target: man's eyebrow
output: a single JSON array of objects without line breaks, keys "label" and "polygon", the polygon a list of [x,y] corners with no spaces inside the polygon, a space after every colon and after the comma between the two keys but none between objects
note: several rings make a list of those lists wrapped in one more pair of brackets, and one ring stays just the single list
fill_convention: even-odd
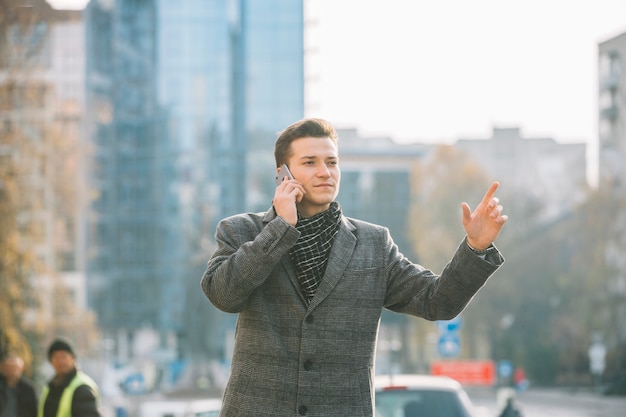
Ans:
[{"label": "man's eyebrow", "polygon": [[301,160],[311,160],[315,159],[334,160],[338,160],[338,156],[332,155],[334,156],[318,156],[314,155],[308,156],[309,155],[305,155],[300,157]]}]

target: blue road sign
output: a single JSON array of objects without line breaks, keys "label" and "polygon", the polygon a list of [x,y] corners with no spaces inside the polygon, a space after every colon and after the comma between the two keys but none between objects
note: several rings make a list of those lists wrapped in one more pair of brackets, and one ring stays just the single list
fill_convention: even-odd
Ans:
[{"label": "blue road sign", "polygon": [[447,332],[440,335],[438,343],[438,352],[440,356],[450,358],[459,356],[461,348],[460,338],[456,332]]},{"label": "blue road sign", "polygon": [[498,362],[497,366],[497,370],[498,374],[500,377],[507,378],[511,376],[513,372],[513,365],[511,361],[506,360],[502,360]]},{"label": "blue road sign", "polygon": [[445,332],[459,331],[461,327],[462,323],[462,319],[460,315],[450,320],[440,320],[436,322],[440,334],[447,333]]}]

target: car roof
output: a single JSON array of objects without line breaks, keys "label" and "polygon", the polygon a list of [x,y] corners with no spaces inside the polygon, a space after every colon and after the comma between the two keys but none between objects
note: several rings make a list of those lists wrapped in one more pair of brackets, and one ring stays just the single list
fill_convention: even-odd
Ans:
[{"label": "car roof", "polygon": [[162,400],[149,400],[142,403],[140,407],[143,412],[163,411],[174,412],[192,412],[215,411],[219,411],[221,407],[221,399],[186,399],[168,400],[164,399]]},{"label": "car roof", "polygon": [[376,390],[381,390],[398,388],[415,389],[426,389],[437,390],[456,391],[461,389],[460,383],[453,379],[445,376],[439,376],[416,374],[400,374],[392,375],[384,374],[384,375],[375,375],[375,386]]}]

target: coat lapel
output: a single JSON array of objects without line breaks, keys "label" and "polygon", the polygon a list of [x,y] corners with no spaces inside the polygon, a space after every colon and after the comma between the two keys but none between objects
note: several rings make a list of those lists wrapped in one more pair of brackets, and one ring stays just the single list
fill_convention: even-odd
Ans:
[{"label": "coat lapel", "polygon": [[297,274],[294,263],[290,259],[289,255],[284,255],[281,260],[281,264],[286,271],[290,281],[299,297],[301,302],[306,306],[306,301],[304,296],[302,293],[301,286]]},{"label": "coat lapel", "polygon": [[342,276],[344,271],[351,259],[356,246],[356,238],[353,232],[354,226],[348,222],[346,218],[342,215],[342,220],[338,231],[332,246],[324,275],[321,280],[314,297],[309,305],[309,309],[315,308],[323,299],[327,297],[336,285]]},{"label": "coat lapel", "polygon": [[[328,296],[341,277],[353,254],[356,244],[356,238],[354,234],[355,227],[342,215],[342,219],[339,229],[332,246],[324,275],[321,280],[315,295],[309,306],[310,309],[316,307],[322,300]],[[306,306],[306,301],[302,293],[295,266],[287,254],[282,257],[281,263],[297,293],[302,303]],[[270,209],[263,218],[265,223],[270,221],[276,216],[274,210]]]}]

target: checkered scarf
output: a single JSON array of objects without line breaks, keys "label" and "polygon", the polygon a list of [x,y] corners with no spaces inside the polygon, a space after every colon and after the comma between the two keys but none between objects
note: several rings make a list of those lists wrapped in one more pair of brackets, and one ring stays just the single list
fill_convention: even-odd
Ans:
[{"label": "checkered scarf", "polygon": [[320,281],[324,274],[330,250],[335,236],[338,231],[341,218],[341,208],[337,202],[333,202],[328,210],[308,218],[299,217],[295,228],[301,233],[296,243],[288,253],[295,264],[302,291],[308,303],[312,300]]}]

